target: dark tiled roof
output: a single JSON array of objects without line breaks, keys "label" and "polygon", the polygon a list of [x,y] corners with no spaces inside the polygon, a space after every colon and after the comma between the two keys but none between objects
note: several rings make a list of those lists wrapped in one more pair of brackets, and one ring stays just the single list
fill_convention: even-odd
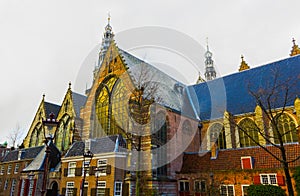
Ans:
[{"label": "dark tiled roof", "polygon": [[21,156],[21,160],[24,159],[32,159],[36,157],[43,148],[45,146],[40,146],[36,147],[28,148],[24,149],[20,149],[12,151],[7,154],[2,161],[3,162],[13,161],[18,160],[19,151],[23,151],[22,155]]},{"label": "dark tiled roof", "polygon": [[[292,57],[272,63],[240,72],[210,81],[191,86],[189,86],[191,91],[195,92],[196,96],[192,99],[195,105],[199,104],[198,113],[202,120],[214,119],[222,117],[224,113],[224,110],[226,110],[234,115],[244,113],[253,112],[256,105],[256,100],[250,95],[249,90],[256,92],[260,89],[268,89],[274,84],[275,78],[280,83],[288,81],[290,85],[289,94],[289,99],[287,103],[287,107],[293,105],[295,97],[300,95],[300,55]],[[277,88],[276,97],[278,101],[274,102],[273,108],[281,108],[283,103],[282,97],[285,89],[281,87],[282,88]]]},{"label": "dark tiled roof", "polygon": [[[216,159],[211,160],[210,157],[211,155],[209,151],[203,154],[199,154],[185,153],[183,157],[183,161],[182,168],[180,173],[187,173],[204,172],[212,170],[216,171],[219,170],[224,170],[241,169],[241,156],[250,156],[254,158],[254,169],[282,168],[282,167],[279,161],[278,161],[264,150],[259,147],[253,147],[251,148],[242,148],[236,149],[220,150]],[[290,144],[285,146],[287,153],[288,160],[294,159],[298,157],[300,153],[300,144]],[[272,146],[268,146],[267,149],[274,153],[280,158],[280,151],[276,148]],[[300,166],[300,160],[290,163],[290,167]]]},{"label": "dark tiled roof", "polygon": [[72,95],[74,107],[76,115],[76,117],[78,117],[79,119],[80,115],[80,111],[81,107],[83,107],[85,105],[87,97],[83,95],[73,92],[72,91]]},{"label": "dark tiled roof", "polygon": [[45,107],[46,117],[48,118],[50,113],[52,112],[54,113],[55,117],[56,118],[60,109],[60,106],[52,103],[46,102],[44,103]]},{"label": "dark tiled roof", "polygon": [[[150,82],[158,84],[158,88],[154,95],[158,103],[162,105],[177,111],[181,112],[183,105],[183,92],[186,86],[165,73],[161,71],[152,65],[134,56],[119,48],[119,51],[125,63],[128,68],[128,72],[136,86],[141,82]],[[144,81],[139,81],[141,76],[144,77],[148,77],[145,79],[143,78]],[[147,71],[147,75],[141,73]]]},{"label": "dark tiled roof", "polygon": [[[114,152],[115,151],[117,138],[119,137],[118,142],[119,140],[119,152],[122,151],[127,151],[125,150],[127,149],[123,148],[126,144],[125,140],[119,135],[111,135],[113,136],[109,136],[95,139],[90,139],[90,151],[94,154],[99,154],[103,153]],[[84,151],[85,145],[86,144],[82,141],[78,141],[80,142],[75,142],[68,151],[65,156],[66,157],[78,156],[82,156]]]}]

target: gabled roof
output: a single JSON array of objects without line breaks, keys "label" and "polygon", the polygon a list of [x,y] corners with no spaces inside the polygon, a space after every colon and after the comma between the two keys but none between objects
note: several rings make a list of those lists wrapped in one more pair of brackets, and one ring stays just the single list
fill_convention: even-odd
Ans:
[{"label": "gabled roof", "polygon": [[[137,87],[140,80],[142,68],[146,70],[148,79],[142,78],[142,80],[146,80],[150,80],[150,82],[157,83],[158,87],[157,92],[155,92],[155,97],[159,99],[155,100],[160,104],[168,108],[184,114],[190,116],[194,117],[194,113],[190,110],[191,106],[189,100],[184,98],[188,95],[186,95],[186,85],[176,80],[170,76],[163,72],[158,69],[152,65],[136,57],[121,49],[119,51],[124,60],[125,64],[128,68],[128,72]],[[186,108],[190,108],[187,111]],[[149,81],[142,81],[147,82]]]},{"label": "gabled roof", "polygon": [[81,107],[83,107],[85,105],[87,98],[86,96],[79,94],[75,92],[72,92],[73,104],[77,119],[78,118],[80,117],[80,111]]},{"label": "gabled roof", "polygon": [[52,103],[46,102],[44,104],[45,108],[46,116],[47,119],[49,115],[52,111],[54,114],[56,118],[60,109],[60,106]]},{"label": "gabled roof", "polygon": [[34,147],[23,149],[18,149],[10,152],[3,158],[2,162],[6,162],[19,160],[18,159],[19,154],[20,150],[22,152],[21,156],[21,160],[26,159],[32,159],[36,157],[41,151],[43,148],[43,146],[37,146],[39,147]]},{"label": "gabled roof", "polygon": [[[265,65],[240,72],[210,81],[187,87],[191,90],[189,91],[194,91],[196,96],[191,99],[198,106],[197,111],[203,121],[204,120],[215,119],[223,117],[224,111],[226,110],[234,115],[245,113],[253,112],[256,105],[256,101],[251,94],[250,96],[249,90],[256,92],[260,89],[267,89],[274,84],[275,78],[279,83],[288,82],[289,84],[289,99],[287,102],[287,106],[292,106],[296,97],[300,95],[300,55],[292,57]],[[277,88],[277,103],[274,102],[273,108],[278,108],[282,107],[283,101],[284,88]]]},{"label": "gabled roof", "polygon": [[[44,170],[44,166],[45,166],[44,162],[46,161],[46,155],[45,150],[46,152],[46,146],[39,146],[43,148],[42,149],[35,157],[33,161],[25,168],[24,167],[23,172],[37,171],[41,171]],[[50,141],[48,143],[50,152],[49,157],[49,163],[50,163],[48,167],[52,169],[52,168],[54,169],[56,167],[60,160],[60,153],[59,151],[54,144]]]},{"label": "gabled roof", "polygon": [[[108,136],[100,138],[94,139],[90,139],[90,150],[93,154],[97,154],[113,152],[125,152],[126,150],[125,146],[126,142],[124,138],[120,135],[111,135],[113,136]],[[78,141],[73,144],[65,155],[65,157],[80,156],[82,156],[84,152],[85,147],[85,143],[82,141]],[[116,143],[119,144],[116,148]]]}]

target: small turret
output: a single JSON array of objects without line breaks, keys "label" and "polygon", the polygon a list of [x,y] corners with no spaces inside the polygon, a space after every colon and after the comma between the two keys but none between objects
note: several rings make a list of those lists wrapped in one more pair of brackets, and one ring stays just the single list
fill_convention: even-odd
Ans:
[{"label": "small turret", "polygon": [[243,71],[249,69],[250,69],[250,65],[249,67],[248,64],[244,61],[244,57],[242,54],[241,57],[242,61],[240,66],[239,71]]},{"label": "small turret", "polygon": [[300,50],[298,46],[298,45],[295,44],[295,39],[294,38],[292,39],[293,45],[292,49],[290,55],[290,56],[294,56],[300,54]]},{"label": "small turret", "polygon": [[207,44],[207,50],[205,54],[205,78],[208,82],[208,80],[212,80],[216,78],[216,72],[214,66],[214,61],[212,59],[212,54],[209,50],[208,43]]}]

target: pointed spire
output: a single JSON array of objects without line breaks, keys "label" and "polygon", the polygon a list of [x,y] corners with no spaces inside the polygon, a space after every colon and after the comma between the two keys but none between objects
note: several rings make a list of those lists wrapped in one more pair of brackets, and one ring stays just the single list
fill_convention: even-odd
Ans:
[{"label": "pointed spire", "polygon": [[240,66],[239,71],[241,71],[245,70],[250,69],[250,65],[249,67],[248,64],[244,61],[244,57],[245,56],[241,55],[241,59],[242,61]]},{"label": "pointed spire", "polygon": [[110,24],[111,18],[110,13],[108,13],[107,25],[105,26],[105,30],[102,40],[100,52],[99,54],[98,67],[100,67],[104,59],[104,57],[110,44],[114,37],[114,35],[112,31],[112,28]]},{"label": "pointed spire", "polygon": [[208,41],[208,37],[207,39],[207,50],[205,54],[205,78],[208,82],[208,80],[212,80],[216,78],[216,72],[214,66],[214,61],[212,59],[212,54],[209,50]]},{"label": "pointed spire", "polygon": [[300,54],[300,50],[298,46],[298,44],[297,46],[295,42],[297,41],[293,38],[292,40],[293,44],[292,50],[291,51],[290,56],[294,56]]}]

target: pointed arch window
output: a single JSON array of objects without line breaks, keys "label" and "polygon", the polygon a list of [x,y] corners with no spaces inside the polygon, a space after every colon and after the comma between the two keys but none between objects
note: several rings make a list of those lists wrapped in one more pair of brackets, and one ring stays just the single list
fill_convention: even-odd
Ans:
[{"label": "pointed arch window", "polygon": [[257,146],[257,145],[254,141],[258,142],[259,140],[258,136],[259,132],[259,131],[254,121],[249,118],[244,118],[246,119],[241,120],[239,124],[238,124],[240,147],[246,147],[253,146]]},{"label": "pointed arch window", "polygon": [[32,147],[39,146],[43,144],[44,135],[43,128],[41,123],[38,123],[34,128],[31,135],[30,140],[30,145],[28,146]]},{"label": "pointed arch window", "polygon": [[209,129],[209,134],[210,132],[209,138],[210,136],[210,142],[215,143],[217,145],[218,149],[226,149],[226,137],[224,127],[221,123],[214,123]]},{"label": "pointed arch window", "polygon": [[294,121],[288,114],[283,113],[276,116],[275,117],[275,122],[274,124],[278,126],[274,126],[273,124],[272,129],[273,130],[274,142],[277,144],[281,143],[279,141],[279,140],[281,136],[283,143],[289,143],[298,142],[298,139],[296,125]]},{"label": "pointed arch window", "polygon": [[58,129],[55,135],[55,143],[58,149],[62,151],[67,150],[69,146],[71,141],[71,137],[70,139],[72,129],[71,124],[71,120],[70,116],[66,114],[60,120],[59,124]]}]

